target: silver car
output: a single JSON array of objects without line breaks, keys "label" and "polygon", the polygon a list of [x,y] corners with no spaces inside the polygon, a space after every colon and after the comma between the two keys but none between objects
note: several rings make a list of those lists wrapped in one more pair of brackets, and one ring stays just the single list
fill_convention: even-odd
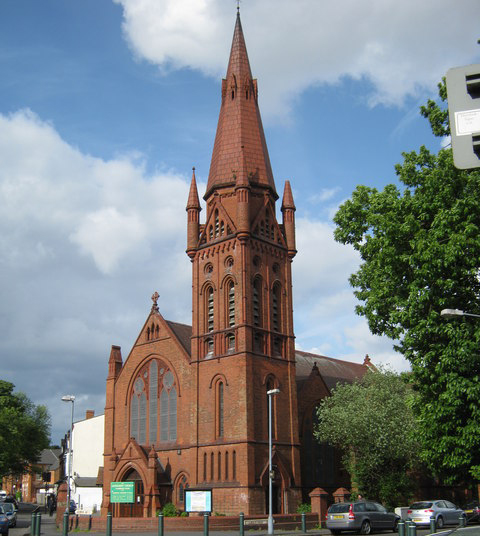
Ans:
[{"label": "silver car", "polygon": [[369,534],[374,530],[391,530],[396,531],[399,519],[399,516],[392,512],[388,512],[387,509],[380,504],[372,501],[364,500],[359,501],[336,503],[329,507],[326,517],[326,526],[333,535],[337,535],[344,531],[355,531],[365,535]]},{"label": "silver car", "polygon": [[445,524],[458,525],[460,517],[466,518],[465,512],[454,504],[447,500],[430,500],[428,501],[422,501],[413,503],[409,508],[407,513],[408,519],[412,521],[417,525],[429,525],[431,516],[435,517],[436,528],[441,529]]}]

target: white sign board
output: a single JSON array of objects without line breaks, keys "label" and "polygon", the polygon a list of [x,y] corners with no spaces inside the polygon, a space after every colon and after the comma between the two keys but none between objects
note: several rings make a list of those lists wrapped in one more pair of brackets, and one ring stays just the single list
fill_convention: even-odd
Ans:
[{"label": "white sign board", "polygon": [[480,132],[480,109],[471,110],[461,111],[455,112],[455,124],[456,132],[457,136],[468,135]]},{"label": "white sign board", "polygon": [[185,510],[188,512],[212,512],[212,490],[193,490],[185,489]]}]

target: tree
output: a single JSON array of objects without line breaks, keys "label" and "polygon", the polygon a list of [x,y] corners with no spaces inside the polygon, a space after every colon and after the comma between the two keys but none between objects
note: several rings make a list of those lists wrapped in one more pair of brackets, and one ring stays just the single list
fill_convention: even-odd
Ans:
[{"label": "tree", "polygon": [[[358,271],[349,278],[360,302],[355,311],[366,318],[372,333],[387,336],[396,342],[395,348],[405,356],[412,368],[411,381],[419,396],[415,405],[424,459],[435,473],[449,483],[461,482],[467,474],[480,479],[480,355],[480,322],[466,318],[462,321],[448,321],[439,315],[442,308],[458,308],[474,313],[480,313],[479,293],[480,241],[480,173],[476,171],[460,171],[454,167],[451,150],[446,148],[433,155],[423,145],[418,152],[403,153],[403,163],[396,166],[397,179],[404,185],[403,192],[395,185],[389,184],[382,191],[358,185],[350,199],[341,206],[334,219],[336,224],[335,237],[338,242],[352,245],[360,254],[362,262]],[[443,136],[449,133],[447,110],[431,100],[420,111],[430,121],[434,135]],[[441,101],[446,101],[445,82],[439,84]]]},{"label": "tree", "polygon": [[317,410],[318,422],[315,432],[317,439],[322,442],[327,442],[344,451],[344,464],[350,475],[352,483],[362,495],[379,500],[390,506],[407,503],[411,497],[414,481],[410,476],[411,472],[418,464],[418,441],[416,437],[416,423],[411,410],[412,391],[402,377],[392,371],[370,371],[361,379],[351,384],[338,384],[331,396],[324,399]]},{"label": "tree", "polygon": [[0,479],[6,475],[18,475],[28,470],[29,466],[37,462],[42,450],[49,446],[50,426],[50,418],[47,408],[41,405],[35,406],[24,393],[13,393],[14,385],[0,379]]}]

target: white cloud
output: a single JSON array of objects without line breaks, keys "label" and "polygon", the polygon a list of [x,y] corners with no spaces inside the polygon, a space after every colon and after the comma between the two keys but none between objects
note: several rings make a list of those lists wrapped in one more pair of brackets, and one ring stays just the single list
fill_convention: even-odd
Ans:
[{"label": "white cloud", "polygon": [[85,396],[85,408],[79,402],[78,411],[83,411],[103,394],[110,344],[122,345],[125,358],[151,307],[150,297],[155,289],[160,293],[160,304],[165,317],[190,323],[190,262],[184,252],[186,219],[185,206],[188,197],[189,179],[172,173],[147,174],[140,158],[125,156],[107,161],[84,154],[62,140],[53,126],[26,109],[9,116],[0,115],[0,204],[2,208],[0,227],[0,350],[2,357],[2,378],[12,381],[35,401],[48,400],[54,419],[54,426],[58,426],[55,409],[62,394],[74,391]]},{"label": "white cloud", "polygon": [[[418,96],[422,89],[432,90],[449,68],[468,58],[475,59],[480,5],[477,0],[461,0],[459,6],[453,6],[451,0],[403,0],[370,0],[366,3],[355,0],[295,0],[253,0],[242,7],[242,20],[253,73],[261,73],[260,93],[262,112],[265,116],[287,116],[296,97],[306,88],[321,84],[337,84],[345,77],[365,80],[372,87],[367,99],[371,106],[379,104],[400,105],[407,95]],[[189,67],[217,77],[224,74],[233,25],[234,3],[223,0],[116,0],[124,9],[124,32],[132,48],[138,56],[158,65],[163,69]]]},{"label": "white cloud", "polygon": [[354,311],[357,302],[348,283],[349,276],[357,270],[359,265],[359,257],[353,248],[336,243],[333,237],[334,224],[300,217],[297,221],[297,244],[298,252],[293,264],[293,287],[295,308],[294,315],[297,347],[304,350],[354,362],[362,363],[367,353],[375,365],[389,365],[394,369],[399,371],[408,370],[409,366],[403,357],[394,351],[392,341],[384,337],[375,336],[370,333],[366,320],[357,316]]}]

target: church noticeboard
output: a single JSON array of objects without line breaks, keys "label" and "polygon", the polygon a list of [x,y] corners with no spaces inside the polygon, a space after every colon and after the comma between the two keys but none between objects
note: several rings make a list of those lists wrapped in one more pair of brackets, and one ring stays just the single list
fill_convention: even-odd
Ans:
[{"label": "church noticeboard", "polygon": [[111,482],[110,497],[110,502],[115,503],[135,503],[135,482]]},{"label": "church noticeboard", "polygon": [[185,489],[185,508],[186,512],[198,512],[211,513],[212,509],[212,490],[197,490]]}]

